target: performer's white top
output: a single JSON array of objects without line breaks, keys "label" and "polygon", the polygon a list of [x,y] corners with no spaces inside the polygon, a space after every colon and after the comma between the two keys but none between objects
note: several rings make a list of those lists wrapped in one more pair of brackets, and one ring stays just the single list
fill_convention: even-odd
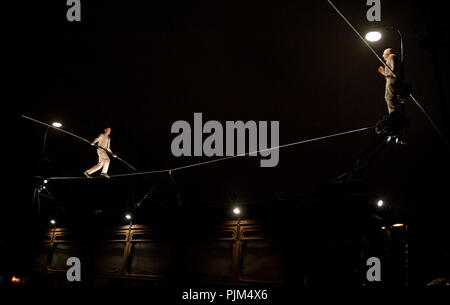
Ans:
[{"label": "performer's white top", "polygon": [[109,136],[103,133],[104,134],[100,134],[94,141],[94,143],[98,143],[98,147],[99,146],[106,149],[110,152],[111,152],[110,145],[110,141],[111,141]]}]

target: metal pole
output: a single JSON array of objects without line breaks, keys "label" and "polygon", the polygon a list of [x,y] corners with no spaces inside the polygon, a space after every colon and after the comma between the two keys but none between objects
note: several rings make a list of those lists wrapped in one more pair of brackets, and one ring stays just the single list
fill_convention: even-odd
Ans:
[{"label": "metal pole", "polygon": [[401,33],[399,29],[397,27],[396,30],[400,37],[400,43],[401,59],[402,64],[404,60],[404,51],[403,38]]},{"label": "metal pole", "polygon": [[402,34],[400,30],[397,27],[390,25],[386,26],[384,26],[384,29],[394,31],[396,31],[400,38],[400,45],[401,61],[403,64],[404,58],[404,47]]},{"label": "metal pole", "polygon": [[42,149],[42,155],[44,154],[46,142],[47,135],[49,130],[49,126],[47,126],[46,131],[44,137],[44,139]]}]

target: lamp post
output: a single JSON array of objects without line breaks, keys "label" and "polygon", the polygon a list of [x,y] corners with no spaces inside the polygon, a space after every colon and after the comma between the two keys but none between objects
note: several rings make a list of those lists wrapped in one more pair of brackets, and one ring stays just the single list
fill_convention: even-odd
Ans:
[{"label": "lamp post", "polygon": [[[39,216],[41,211],[41,207],[40,196],[44,196],[51,199],[52,200],[54,200],[54,198],[50,192],[47,190],[45,184],[49,181],[45,180],[44,179],[43,184],[40,183],[35,187],[33,195],[33,204],[36,202],[38,210],[38,214]],[[47,162],[48,162],[48,158],[47,160],[44,155],[47,137],[50,126],[47,126],[44,136],[40,160],[38,164],[38,167],[39,171],[42,170],[43,165],[44,165],[42,161]],[[53,121],[52,126],[56,128],[62,127],[62,124],[59,122],[54,122]],[[55,220],[53,218],[49,223],[54,224]],[[45,190],[47,194],[42,194],[41,192]]]},{"label": "lamp post", "polygon": [[131,213],[126,213],[124,217],[125,219],[129,221],[128,237],[126,238],[130,239],[131,238],[131,234],[130,234],[132,227],[132,220],[133,218]]},{"label": "lamp post", "polygon": [[44,137],[42,148],[42,155],[43,155],[45,150],[46,140],[49,128],[48,126],[46,129],[46,131]]},{"label": "lamp post", "polygon": [[237,238],[239,241],[240,225],[240,218],[241,220],[240,214],[241,212],[239,208],[237,207],[236,206],[233,210],[233,213],[238,216],[237,225]]},{"label": "lamp post", "polygon": [[[47,125],[46,131],[44,137],[44,139],[42,149],[42,154],[44,154],[46,142],[48,132],[50,127],[48,126]],[[53,121],[52,126],[57,128],[62,127],[62,124],[59,122],[54,122]]]}]

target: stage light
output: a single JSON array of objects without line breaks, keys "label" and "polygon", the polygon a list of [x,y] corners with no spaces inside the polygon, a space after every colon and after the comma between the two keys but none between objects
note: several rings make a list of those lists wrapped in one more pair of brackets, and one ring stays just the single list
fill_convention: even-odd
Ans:
[{"label": "stage light", "polygon": [[380,32],[374,31],[370,32],[368,32],[365,36],[365,38],[369,41],[374,42],[380,40],[382,36]]},{"label": "stage light", "polygon": [[125,216],[125,217],[127,220],[131,220],[132,218],[131,214],[127,213]]},{"label": "stage light", "polygon": [[53,226],[54,225],[56,224],[56,220],[55,219],[51,219],[50,222]]},{"label": "stage light", "polygon": [[379,200],[377,203],[378,207],[382,207],[384,203],[383,200]]},{"label": "stage light", "polygon": [[405,225],[402,223],[397,223],[392,225],[394,226],[392,227],[401,227]]},{"label": "stage light", "polygon": [[63,126],[62,125],[60,122],[53,122],[52,124],[53,126],[58,128]]},{"label": "stage light", "polygon": [[48,183],[48,180],[46,179],[42,182],[44,182],[44,184]]},{"label": "stage light", "polygon": [[236,206],[233,210],[234,214],[238,215],[239,213],[240,215],[240,209],[237,207]]}]

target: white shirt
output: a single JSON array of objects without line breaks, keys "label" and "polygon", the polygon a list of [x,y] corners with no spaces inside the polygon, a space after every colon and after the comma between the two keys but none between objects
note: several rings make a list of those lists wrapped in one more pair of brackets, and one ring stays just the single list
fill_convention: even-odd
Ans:
[{"label": "white shirt", "polygon": [[104,134],[100,134],[94,141],[94,145],[96,142],[98,145],[99,146],[106,149],[110,152],[112,153],[111,149],[110,148],[110,143],[111,141],[109,136],[103,133]]}]

